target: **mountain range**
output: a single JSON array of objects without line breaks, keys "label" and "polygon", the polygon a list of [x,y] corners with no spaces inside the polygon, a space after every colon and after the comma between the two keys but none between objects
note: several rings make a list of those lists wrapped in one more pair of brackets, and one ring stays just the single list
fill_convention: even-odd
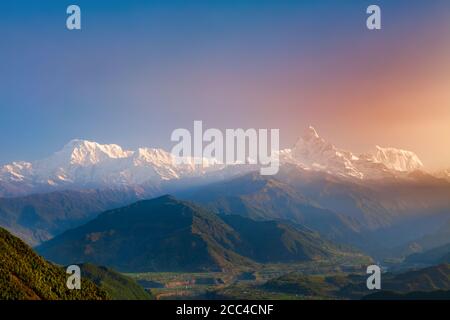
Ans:
[{"label": "mountain range", "polygon": [[447,243],[444,245],[433,247],[431,249],[423,251],[424,252],[415,253],[408,255],[405,260],[405,263],[409,264],[428,265],[432,265],[444,263],[450,263],[450,241],[447,240]]},{"label": "mountain range", "polygon": [[[197,181],[210,182],[224,179],[256,169],[249,165],[222,165],[213,160],[203,159],[203,165],[195,165],[192,158],[187,159],[187,163],[175,164],[173,155],[163,149],[149,148],[139,148],[135,150],[126,150],[115,144],[101,144],[86,140],[74,139],[68,143],[59,151],[44,159],[31,162],[19,161],[4,165],[0,169],[0,196],[7,197],[67,189],[130,187],[142,194],[155,193],[165,187],[181,184],[185,187]],[[281,165],[291,164],[305,170],[325,172],[338,176],[356,179],[378,179],[405,175],[416,170],[423,170],[423,164],[414,152],[393,148],[384,148],[376,146],[373,151],[358,155],[339,148],[321,138],[313,127],[308,127],[291,149],[280,150]],[[438,175],[442,177],[442,172]]]},{"label": "mountain range", "polygon": [[42,193],[12,198],[0,198],[0,225],[25,241],[29,244],[34,245],[51,238],[69,228],[75,227],[86,222],[105,210],[110,209],[134,202],[138,199],[133,191],[126,189],[106,189],[102,190],[56,191],[48,193]]},{"label": "mountain range", "polygon": [[88,223],[77,228],[69,230],[37,247],[37,251],[49,260],[62,264],[82,263],[86,262],[109,266],[124,272],[174,271],[190,272],[232,270],[237,267],[244,269],[254,267],[256,263],[278,262],[282,263],[312,261],[344,254],[344,250],[321,238],[318,233],[304,227],[295,227],[281,221],[258,221],[235,215],[219,216],[202,207],[190,202],[180,201],[168,195],[150,200],[144,200],[125,207],[104,212]]},{"label": "mountain range", "polygon": [[349,151],[338,148],[329,142],[320,137],[314,128],[311,125],[297,141],[292,149],[284,150],[283,157],[285,162],[292,162],[310,170],[324,171],[336,175],[361,179],[374,179],[394,176],[402,173],[415,171],[423,168],[422,162],[414,152],[395,148],[384,148],[379,146],[375,146],[374,150],[361,155],[357,155]]},{"label": "mountain range", "polygon": [[[444,180],[423,173],[413,172],[402,178],[371,180],[350,179],[321,172],[302,169],[292,164],[285,164],[276,176],[264,177],[255,172],[197,186],[191,186],[172,193],[179,198],[193,201],[206,207],[214,213],[239,215],[256,220],[285,220],[292,224],[301,225],[316,231],[328,240],[354,246],[370,254],[386,256],[392,248],[406,245],[435,232],[450,220],[448,214],[450,210],[450,184]],[[32,245],[45,241],[71,228],[77,227],[94,218],[102,211],[127,205],[140,199],[153,198],[136,194],[136,188],[125,188],[115,189],[58,191],[21,197],[0,199],[0,224]],[[445,231],[437,245],[445,244],[447,238]]]},{"label": "mountain range", "polygon": [[[399,270],[406,266],[426,266],[449,262],[450,183],[447,172],[432,173],[426,172],[420,159],[411,151],[376,146],[371,152],[356,154],[339,148],[321,138],[313,127],[308,127],[291,149],[280,150],[280,170],[275,176],[260,176],[257,166],[238,165],[226,166],[210,161],[201,166],[174,164],[172,155],[161,149],[140,148],[134,151],[126,150],[116,145],[104,145],[83,140],[73,140],[61,150],[45,159],[32,162],[14,162],[0,168],[0,225],[36,248],[47,260],[60,264],[83,264],[94,275],[107,277],[107,284],[119,288],[125,284],[127,288],[116,292],[124,291],[141,296],[142,292],[110,270],[90,265],[102,265],[123,272],[206,272],[244,273],[271,266],[286,272],[281,266],[302,264],[319,265],[321,261],[339,261],[343,256],[352,261],[397,261]],[[308,279],[309,289],[317,285]],[[93,282],[101,288],[102,282]],[[350,278],[349,289],[354,284]]]},{"label": "mountain range", "polygon": [[255,172],[227,180],[177,193],[178,197],[201,203],[218,214],[238,214],[255,219],[283,219],[295,224],[299,224],[317,231],[329,240],[354,246],[376,256],[386,256],[391,249],[437,231],[449,219],[450,205],[450,184],[433,176],[412,174],[408,178],[365,181],[334,176],[324,172],[315,172],[300,169],[296,166],[285,165],[276,176],[264,177]]}]

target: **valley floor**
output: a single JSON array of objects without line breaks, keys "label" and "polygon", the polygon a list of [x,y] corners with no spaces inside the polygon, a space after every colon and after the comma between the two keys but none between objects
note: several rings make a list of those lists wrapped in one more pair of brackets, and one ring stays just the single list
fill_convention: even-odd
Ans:
[{"label": "valley floor", "polygon": [[290,264],[260,264],[255,270],[239,269],[222,272],[205,272],[189,273],[165,272],[127,273],[126,275],[134,279],[154,296],[158,299],[312,299],[335,299],[335,297],[328,296],[311,296],[290,292],[273,291],[263,286],[270,281],[289,274],[302,274],[313,277],[329,276],[353,274],[365,274],[365,267],[370,263],[365,256],[351,256],[347,257],[339,257],[333,260],[328,259],[320,261]]}]

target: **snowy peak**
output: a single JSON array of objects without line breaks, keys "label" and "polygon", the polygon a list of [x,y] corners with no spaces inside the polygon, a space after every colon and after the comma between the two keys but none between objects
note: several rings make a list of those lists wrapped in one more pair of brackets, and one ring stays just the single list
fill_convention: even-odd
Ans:
[{"label": "snowy peak", "polygon": [[337,150],[334,146],[328,143],[318,135],[315,129],[311,126],[306,129],[302,135],[297,141],[292,149],[292,155],[298,160],[302,162],[310,164],[315,163],[320,163]]},{"label": "snowy peak", "polygon": [[54,154],[53,158],[57,159],[60,158],[65,161],[69,160],[71,164],[84,166],[93,165],[108,159],[128,158],[132,153],[131,151],[125,151],[119,146],[115,144],[105,144],[103,145],[95,142],[84,140],[74,139],[64,146],[62,150]]},{"label": "snowy peak", "polygon": [[134,151],[125,150],[115,144],[100,144],[89,140],[73,139],[59,151],[44,159],[31,162],[16,162],[0,167],[0,182],[12,184],[20,183],[20,188],[33,191],[51,188],[71,188],[125,186],[133,186],[148,183],[158,184],[162,181],[176,179],[196,177],[201,177],[206,171],[211,172],[224,168],[212,163],[206,162],[205,166],[195,166],[192,161],[185,164],[175,164],[173,155],[165,150],[153,148],[139,148]]},{"label": "snowy peak", "polygon": [[[16,162],[0,167],[0,181],[2,186],[8,186],[25,193],[58,188],[71,188],[125,186],[133,186],[147,184],[158,184],[164,181],[187,178],[202,179],[208,180],[212,177],[219,177],[225,179],[234,175],[258,169],[251,166],[228,166],[218,163],[213,159],[204,158],[202,166],[195,165],[192,158],[181,164],[174,163],[174,156],[165,150],[153,148],[139,148],[133,151],[127,150],[115,144],[101,144],[87,140],[75,139],[66,144],[62,149],[45,159],[32,162]],[[291,149],[280,150],[280,165],[294,164],[300,170],[322,171],[333,175],[355,179],[379,179],[403,176],[407,173],[423,168],[423,164],[414,152],[399,149],[376,146],[373,151],[358,156],[348,151],[339,148],[320,137],[314,127],[309,126]],[[440,176],[450,179],[450,173],[444,172]]]},{"label": "snowy peak", "polygon": [[423,168],[423,164],[419,158],[415,153],[411,151],[393,148],[384,148],[376,145],[375,150],[372,154],[374,161],[384,164],[389,169],[398,171],[409,172]]},{"label": "snowy peak", "polygon": [[434,174],[436,177],[445,179],[449,181],[450,181],[450,168],[448,169],[446,169],[435,172],[435,174]]},{"label": "snowy peak", "polygon": [[316,130],[311,126],[309,126],[295,144],[291,151],[292,158],[301,164],[312,169],[321,170],[335,174],[352,176],[362,178],[362,174],[356,169],[352,162],[358,158],[350,152],[339,149],[319,136]]},{"label": "snowy peak", "polygon": [[395,175],[402,172],[409,172],[423,168],[422,162],[414,152],[395,148],[385,148],[376,146],[374,151],[364,154],[358,156],[349,151],[338,148],[320,137],[314,127],[309,126],[298,140],[290,151],[290,157],[299,164],[309,169],[325,171],[329,173],[363,179],[364,178],[380,178]]},{"label": "snowy peak", "polygon": [[161,149],[149,148],[139,148],[134,154],[134,158],[136,161],[140,161],[148,163],[163,163],[172,164],[172,162],[173,158],[171,154]]},{"label": "snowy peak", "polygon": [[302,139],[307,141],[316,139],[320,139],[320,138],[317,132],[313,126],[309,126],[304,132],[302,136]]},{"label": "snowy peak", "polygon": [[25,179],[25,175],[27,175],[31,173],[32,168],[32,164],[28,162],[22,162],[24,161],[20,162],[13,162],[4,166],[0,168],[0,180],[2,180],[2,177],[7,179],[8,180],[17,182],[22,181]]}]

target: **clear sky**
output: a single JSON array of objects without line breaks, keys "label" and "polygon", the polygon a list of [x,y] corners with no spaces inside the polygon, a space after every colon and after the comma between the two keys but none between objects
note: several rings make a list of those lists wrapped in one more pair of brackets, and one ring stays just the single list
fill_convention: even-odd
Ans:
[{"label": "clear sky", "polygon": [[[392,0],[388,1],[342,0],[289,1],[285,0],[172,1],[104,1],[0,0],[0,164],[15,160],[32,160],[44,157],[57,150],[73,138],[89,139],[103,143],[116,143],[128,148],[143,146],[171,148],[170,135],[175,128],[191,128],[194,120],[203,120],[206,127],[227,128],[280,128],[281,145],[288,148],[307,125],[313,125],[322,136],[339,146],[358,152],[370,150],[375,144],[410,149],[416,152],[430,170],[450,166],[450,0]],[[82,31],[68,31],[65,25],[66,7],[77,3],[82,9]],[[366,30],[366,7],[376,3],[382,8],[382,31]]]}]

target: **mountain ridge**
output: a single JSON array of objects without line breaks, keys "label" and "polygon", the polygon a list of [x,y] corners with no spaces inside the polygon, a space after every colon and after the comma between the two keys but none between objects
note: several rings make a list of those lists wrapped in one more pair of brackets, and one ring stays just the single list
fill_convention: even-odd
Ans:
[{"label": "mountain ridge", "polygon": [[[156,185],[170,181],[195,178],[206,178],[216,180],[255,170],[255,166],[243,165],[226,166],[211,159],[204,158],[202,167],[194,165],[193,157],[182,164],[174,164],[174,155],[162,149],[150,148],[139,148],[135,150],[126,150],[115,144],[100,144],[89,140],[73,139],[60,150],[47,158],[33,162],[16,161],[0,167],[0,196],[14,196],[38,192],[75,188],[97,188],[115,186]],[[376,147],[373,151],[360,155],[338,148],[318,135],[316,130],[311,125],[290,149],[280,150],[281,165],[294,163],[303,169],[326,172],[355,179],[380,179],[398,176],[402,177],[415,170],[423,170],[423,164],[415,153],[401,149]]]},{"label": "mountain ridge", "polygon": [[149,200],[142,200],[125,207],[107,211],[85,225],[69,230],[37,247],[38,251],[52,261],[63,264],[88,262],[111,267],[127,272],[168,271],[208,271],[231,270],[236,267],[245,269],[261,262],[279,262],[308,261],[340,254],[340,250],[330,243],[320,238],[318,234],[307,230],[300,230],[280,222],[256,221],[242,217],[234,216],[223,218],[193,203],[179,200],[171,196],[167,195]]}]

